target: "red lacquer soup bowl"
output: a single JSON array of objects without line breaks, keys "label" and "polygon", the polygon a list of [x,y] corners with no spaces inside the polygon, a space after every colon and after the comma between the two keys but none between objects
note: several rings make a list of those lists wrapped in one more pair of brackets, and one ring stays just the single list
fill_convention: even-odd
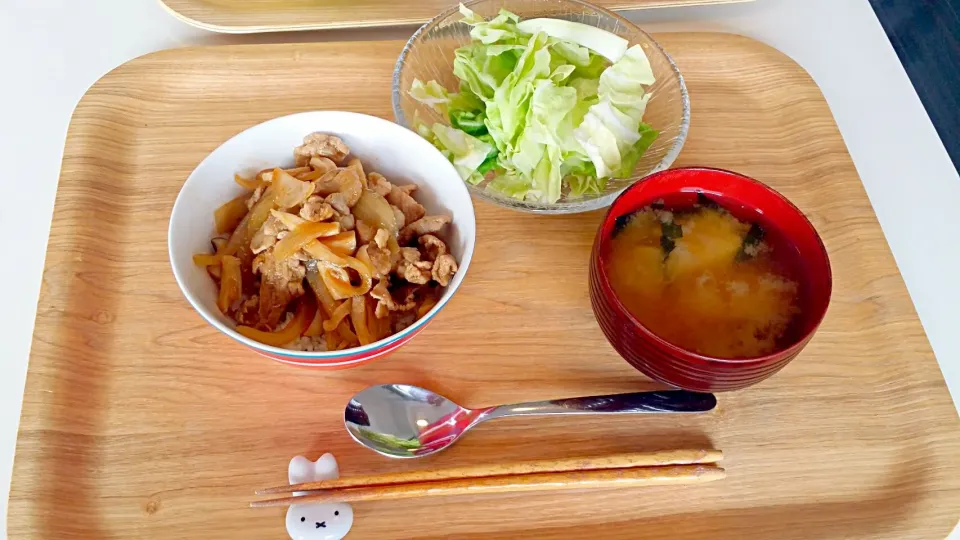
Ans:
[{"label": "red lacquer soup bowl", "polygon": [[[606,337],[622,357],[637,369],[653,379],[684,389],[715,392],[741,389],[769,378],[797,356],[813,336],[826,313],[832,289],[831,269],[825,247],[810,221],[787,199],[766,185],[737,173],[711,168],[685,168],[668,170],[655,174],[625,190],[610,208],[597,234],[592,251],[590,270],[590,293],[593,310]],[[705,356],[664,340],[642,324],[627,309],[611,285],[607,270],[611,239],[620,220],[645,207],[662,202],[669,208],[693,207],[703,194],[742,221],[759,224],[767,232],[768,238],[778,238],[777,250],[786,249],[785,256],[791,260],[799,287],[799,313],[792,322],[790,334],[773,353],[757,357],[730,359]]]}]

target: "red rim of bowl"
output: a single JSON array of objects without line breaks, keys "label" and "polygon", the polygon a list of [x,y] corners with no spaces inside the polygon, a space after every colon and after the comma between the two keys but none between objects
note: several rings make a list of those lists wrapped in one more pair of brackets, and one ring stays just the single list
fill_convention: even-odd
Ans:
[{"label": "red rim of bowl", "polygon": [[[785,356],[792,357],[805,346],[818,329],[829,307],[829,299],[832,295],[832,272],[827,251],[818,232],[803,212],[779,192],[767,185],[750,177],[725,169],[706,167],[685,167],[666,170],[653,174],[630,186],[615,199],[600,228],[597,249],[598,254],[596,263],[599,270],[597,277],[607,296],[621,313],[626,316],[631,323],[648,338],[659,346],[665,348],[675,357],[687,357],[710,363],[737,364],[766,363],[780,363]],[[809,330],[788,346],[762,356],[735,359],[714,357],[701,354],[685,349],[665,340],[650,330],[633,315],[622,302],[608,281],[606,265],[603,258],[599,256],[601,243],[608,241],[602,233],[609,223],[621,216],[614,216],[613,209],[621,198],[636,189],[641,189],[643,184],[649,181],[691,172],[700,172],[723,175],[738,181],[744,181],[758,186],[780,199],[804,221],[816,239],[826,264],[827,301],[821,311],[809,319],[812,323]]]}]

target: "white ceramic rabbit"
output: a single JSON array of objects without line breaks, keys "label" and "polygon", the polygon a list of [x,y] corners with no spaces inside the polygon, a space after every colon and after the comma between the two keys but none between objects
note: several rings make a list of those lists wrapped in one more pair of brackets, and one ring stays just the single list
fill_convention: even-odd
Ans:
[{"label": "white ceramic rabbit", "polygon": [[[287,531],[292,540],[339,540],[345,537],[351,528],[353,521],[352,507],[347,504],[333,503],[331,504],[297,504],[289,506],[286,515],[286,525]],[[288,479],[290,484],[337,479],[339,475],[337,462],[332,454],[326,453],[314,462],[302,456],[297,456],[292,459],[288,468]],[[302,494],[296,491],[295,495]]]}]

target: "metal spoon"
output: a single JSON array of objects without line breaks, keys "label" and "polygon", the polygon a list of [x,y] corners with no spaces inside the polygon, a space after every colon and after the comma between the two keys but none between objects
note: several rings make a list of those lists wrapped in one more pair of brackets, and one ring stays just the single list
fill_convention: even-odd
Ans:
[{"label": "metal spoon", "polygon": [[434,392],[415,386],[396,384],[368,387],[353,397],[345,409],[345,425],[352,438],[362,445],[385,456],[397,458],[423,457],[443,450],[455,443],[466,431],[486,420],[514,416],[581,414],[663,413],[694,413],[712,410],[717,404],[713,394],[675,390],[619,394],[524,403],[476,409],[467,409]]}]

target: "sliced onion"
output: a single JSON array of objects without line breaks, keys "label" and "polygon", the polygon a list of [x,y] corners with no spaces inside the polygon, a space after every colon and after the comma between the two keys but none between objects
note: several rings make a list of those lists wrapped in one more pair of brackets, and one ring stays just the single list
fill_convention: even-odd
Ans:
[{"label": "sliced onion", "polygon": [[328,247],[337,254],[345,257],[354,255],[357,248],[357,241],[355,231],[345,231],[338,234],[319,239],[321,243]]},{"label": "sliced onion", "polygon": [[275,203],[277,207],[284,210],[302,204],[313,192],[314,187],[312,183],[300,181],[288,173],[279,169],[275,169],[272,176],[274,188],[277,189],[275,197]]},{"label": "sliced onion", "polygon": [[302,248],[316,240],[319,237],[331,236],[340,232],[339,223],[334,222],[330,223],[324,222],[304,222],[279,241],[274,248],[274,255],[276,259],[281,261],[293,255]]},{"label": "sliced onion", "polygon": [[352,209],[353,214],[359,219],[363,221],[371,227],[388,230],[394,236],[397,232],[397,227],[396,218],[390,205],[384,197],[370,190],[364,190],[357,203]]},{"label": "sliced onion", "polygon": [[[365,294],[372,288],[372,269],[363,262],[353,257],[344,257],[347,262],[347,266],[339,266],[326,262],[318,263],[321,277],[325,285],[335,300],[342,300]],[[361,281],[360,285],[352,285],[347,268],[355,270],[360,277]]]}]

